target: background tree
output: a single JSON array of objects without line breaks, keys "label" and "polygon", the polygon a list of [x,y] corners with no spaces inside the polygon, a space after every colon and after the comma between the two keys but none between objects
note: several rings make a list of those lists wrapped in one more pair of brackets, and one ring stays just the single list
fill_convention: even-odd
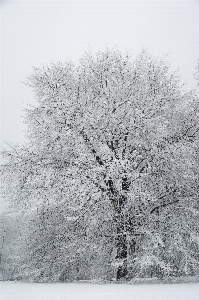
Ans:
[{"label": "background tree", "polygon": [[[70,62],[54,64],[42,69],[35,68],[27,83],[32,88],[38,103],[37,107],[27,110],[26,121],[28,125],[29,146],[3,152],[7,162],[2,168],[4,183],[4,194],[15,208],[19,210],[44,207],[51,210],[58,206],[58,211],[62,208],[67,218],[76,218],[76,223],[80,222],[89,243],[98,247],[106,240],[107,249],[115,256],[112,263],[116,268],[117,281],[130,276],[129,270],[144,269],[156,264],[168,273],[171,267],[165,254],[173,240],[163,226],[171,226],[171,219],[178,209],[180,223],[182,209],[195,209],[197,205],[197,176],[194,168],[196,153],[196,136],[198,132],[196,109],[197,98],[194,92],[184,92],[177,74],[169,72],[169,68],[163,59],[155,59],[143,50],[133,61],[128,53],[123,55],[118,51],[107,51],[95,55],[85,54],[77,67]],[[172,225],[177,231],[179,224],[176,218],[176,223]],[[183,234],[178,229],[179,237]],[[158,251],[155,249],[158,240]],[[80,241],[75,238],[76,244]]]},{"label": "background tree", "polygon": [[16,249],[18,248],[17,244],[18,244],[17,240],[20,234],[21,228],[22,223],[18,221],[15,217],[1,214],[3,215],[0,215],[0,274],[1,280],[13,280],[17,270],[15,268],[13,264],[13,259],[15,258],[16,254]]}]

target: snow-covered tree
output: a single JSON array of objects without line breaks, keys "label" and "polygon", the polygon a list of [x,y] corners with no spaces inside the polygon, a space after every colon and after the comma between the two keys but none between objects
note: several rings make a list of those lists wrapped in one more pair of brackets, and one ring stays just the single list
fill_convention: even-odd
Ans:
[{"label": "snow-covered tree", "polygon": [[[89,211],[80,216],[74,213],[68,212],[66,207],[54,206],[50,207],[42,207],[26,217],[24,221],[25,226],[22,231],[22,235],[18,238],[15,256],[11,261],[17,271],[15,274],[15,278],[28,281],[45,282],[50,282],[92,279],[105,279],[110,278],[111,269],[110,262],[112,249],[110,237],[102,237],[102,227],[98,232],[93,228],[96,236],[89,234],[88,227],[92,227],[89,218]],[[102,218],[101,223],[104,222]]]},{"label": "snow-covered tree", "polygon": [[[65,222],[62,229],[73,220],[74,224],[80,223],[90,247],[102,247],[104,242],[114,258],[111,264],[116,267],[116,280],[128,277],[130,269],[143,268],[156,264],[169,271],[169,264],[165,254],[165,247],[172,252],[171,237],[165,227],[170,225],[182,236],[178,226],[182,219],[182,209],[188,209],[197,214],[197,176],[195,168],[196,154],[196,136],[198,132],[197,98],[193,92],[184,92],[177,74],[170,72],[167,63],[162,59],[155,59],[143,50],[133,61],[128,54],[108,50],[94,55],[85,54],[77,67],[70,62],[53,64],[49,67],[35,68],[27,83],[32,89],[38,102],[37,106],[27,110],[27,119],[29,144],[25,147],[3,152],[6,162],[2,167],[4,186],[4,195],[8,198],[13,207],[19,210],[26,210],[57,207],[65,212]],[[80,239],[74,239],[73,247],[78,244]],[[171,221],[169,215],[180,217]],[[81,246],[77,250],[81,252]]]},{"label": "snow-covered tree", "polygon": [[14,266],[13,263],[13,258],[14,258],[16,254],[15,250],[17,247],[17,239],[20,233],[20,230],[21,222],[19,223],[15,217],[1,214],[0,217],[0,274],[1,280],[13,280],[16,271]]}]

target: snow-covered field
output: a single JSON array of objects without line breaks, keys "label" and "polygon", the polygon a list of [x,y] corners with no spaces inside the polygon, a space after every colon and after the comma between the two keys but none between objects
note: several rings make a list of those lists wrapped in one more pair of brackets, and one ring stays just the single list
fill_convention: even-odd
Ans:
[{"label": "snow-covered field", "polygon": [[0,285],[1,289],[0,298],[2,300],[199,300],[199,283],[166,284],[150,284],[139,285],[117,284],[102,284],[102,285],[82,283],[67,283],[49,284],[9,282],[1,282]]}]

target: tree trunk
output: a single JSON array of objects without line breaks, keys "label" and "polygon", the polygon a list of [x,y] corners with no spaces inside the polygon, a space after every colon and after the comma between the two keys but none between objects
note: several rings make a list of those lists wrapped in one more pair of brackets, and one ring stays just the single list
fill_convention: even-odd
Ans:
[{"label": "tree trunk", "polygon": [[127,237],[129,228],[128,219],[125,209],[126,204],[127,200],[127,194],[126,194],[129,188],[129,183],[127,178],[122,178],[122,195],[121,195],[114,190],[113,184],[112,180],[109,180],[109,190],[111,193],[112,197],[112,201],[114,208],[115,212],[116,234],[115,243],[117,251],[116,257],[115,258],[119,263],[118,269],[117,270],[116,279],[119,280],[127,278],[128,272],[127,258],[128,252],[128,244]]},{"label": "tree trunk", "polygon": [[[125,216],[123,207],[126,201],[124,200],[127,200],[123,197],[121,197],[118,202],[120,203],[118,206],[116,216],[117,227],[116,242],[117,253],[115,259],[117,259],[119,262],[120,263],[118,267],[117,272],[116,279],[119,280],[122,278],[126,278],[127,274],[128,274],[127,263],[127,235],[125,223]],[[123,201],[121,201],[121,198],[123,198]]]},{"label": "tree trunk", "polygon": [[128,247],[127,242],[128,244],[127,238],[128,222],[126,213],[125,208],[127,200],[127,197],[126,192],[128,191],[129,187],[129,183],[127,178],[122,178],[122,190],[123,194],[119,196],[117,200],[116,215],[117,233],[116,237],[116,241],[117,253],[116,258],[119,262],[119,265],[117,271],[116,279],[119,280],[123,278],[125,279],[127,277],[128,273],[127,257],[128,253]]}]

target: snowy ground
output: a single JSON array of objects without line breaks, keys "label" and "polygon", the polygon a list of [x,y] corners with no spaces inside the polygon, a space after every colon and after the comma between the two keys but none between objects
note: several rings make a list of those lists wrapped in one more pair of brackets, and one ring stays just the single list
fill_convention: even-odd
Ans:
[{"label": "snowy ground", "polygon": [[0,282],[0,286],[1,290],[0,297],[1,300],[199,300],[199,283],[164,284],[147,284],[139,285],[117,284],[102,284],[102,285],[83,283],[68,283],[48,284],[30,283],[8,282]]}]

